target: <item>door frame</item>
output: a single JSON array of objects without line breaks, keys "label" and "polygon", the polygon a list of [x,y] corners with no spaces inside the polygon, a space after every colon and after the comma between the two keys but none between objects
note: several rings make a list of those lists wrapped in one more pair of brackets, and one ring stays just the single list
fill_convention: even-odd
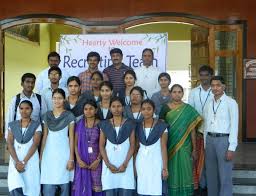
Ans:
[{"label": "door frame", "polygon": [[[76,18],[59,15],[47,14],[33,14],[20,16],[8,19],[0,20],[0,86],[4,87],[4,72],[5,68],[4,63],[4,30],[8,28],[13,26],[31,23],[51,23],[67,25],[79,28],[81,28],[83,34],[90,33],[124,33],[126,28],[147,23],[158,22],[164,22],[168,21],[186,23],[192,24],[209,29],[209,31],[217,25],[227,25],[231,27],[231,25],[240,25],[242,30],[241,42],[242,44],[242,52],[240,60],[244,59],[246,55],[246,30],[247,24],[245,20],[235,20],[231,21],[215,20],[204,17],[198,16],[193,15],[185,13],[165,12],[159,13],[151,13],[143,15],[130,17],[114,21],[84,21]],[[242,78],[242,71],[241,73],[241,81],[237,81],[241,87],[239,93],[240,93],[238,102],[240,110],[240,119],[239,130],[243,130],[239,134],[243,136],[243,140],[246,140],[246,110],[245,103],[246,97],[245,88],[246,90],[245,82]],[[2,106],[0,109],[0,121],[1,133],[3,133],[4,108]],[[4,107],[4,88],[0,92],[0,104]],[[210,66],[214,65],[210,56]],[[209,45],[212,39],[209,36]]]}]

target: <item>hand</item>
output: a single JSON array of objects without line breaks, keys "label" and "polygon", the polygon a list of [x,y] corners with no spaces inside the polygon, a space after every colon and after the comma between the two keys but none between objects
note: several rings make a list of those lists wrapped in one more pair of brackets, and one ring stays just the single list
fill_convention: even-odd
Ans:
[{"label": "hand", "polygon": [[85,162],[80,159],[77,159],[77,162],[80,168],[88,169],[89,167]]},{"label": "hand", "polygon": [[125,164],[123,164],[118,168],[118,172],[121,173],[125,172],[127,167]]},{"label": "hand", "polygon": [[74,169],[74,161],[73,160],[69,160],[67,164],[67,168],[66,166],[67,170],[69,170],[70,171]]},{"label": "hand", "polygon": [[198,158],[197,152],[198,151],[194,150],[193,149],[192,154],[193,161],[196,161]]},{"label": "hand", "polygon": [[229,151],[229,149],[226,153],[226,160],[229,161],[233,160],[234,156],[234,151]]},{"label": "hand", "polygon": [[96,170],[100,162],[99,158],[98,160],[97,158],[89,167],[89,168],[87,169]]},{"label": "hand", "polygon": [[109,163],[107,166],[110,170],[112,173],[118,173],[118,169],[113,165]]},{"label": "hand", "polygon": [[168,170],[166,169],[162,169],[162,176],[163,180],[167,180],[167,179],[169,175]]},{"label": "hand", "polygon": [[25,163],[24,165],[21,161],[17,161],[19,162],[16,162],[15,169],[16,167],[17,171],[21,173],[25,171]]}]

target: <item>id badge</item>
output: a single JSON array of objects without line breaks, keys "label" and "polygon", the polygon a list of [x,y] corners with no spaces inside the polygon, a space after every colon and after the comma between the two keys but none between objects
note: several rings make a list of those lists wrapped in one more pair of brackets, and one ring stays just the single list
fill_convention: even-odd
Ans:
[{"label": "id badge", "polygon": [[114,151],[120,151],[121,150],[121,146],[119,145],[115,145],[114,147]]},{"label": "id badge", "polygon": [[88,153],[93,153],[93,148],[92,147],[88,147]]}]

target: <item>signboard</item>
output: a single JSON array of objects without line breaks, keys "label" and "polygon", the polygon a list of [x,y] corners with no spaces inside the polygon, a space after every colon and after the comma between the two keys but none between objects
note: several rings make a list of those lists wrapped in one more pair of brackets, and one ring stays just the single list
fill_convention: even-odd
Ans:
[{"label": "signboard", "polygon": [[62,35],[60,40],[59,51],[61,58],[61,62],[59,66],[67,71],[72,75],[77,75],[82,72],[89,68],[86,59],[88,53],[92,51],[98,52],[100,54],[101,58],[99,65],[99,69],[101,71],[112,64],[111,58],[109,53],[111,49],[116,48],[120,48],[123,53],[123,63],[135,69],[143,65],[141,57],[143,49],[150,48],[154,51],[154,55],[153,66],[157,67],[162,72],[166,70],[167,48],[168,38],[167,33],[162,33],[158,34],[99,34],[77,35]]},{"label": "signboard", "polygon": [[244,79],[256,79],[256,59],[244,59]]}]

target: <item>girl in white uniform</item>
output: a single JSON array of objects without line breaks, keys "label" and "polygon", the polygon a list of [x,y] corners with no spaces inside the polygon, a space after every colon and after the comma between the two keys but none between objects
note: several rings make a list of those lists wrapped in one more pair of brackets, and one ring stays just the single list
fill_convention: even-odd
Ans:
[{"label": "girl in white uniform", "polygon": [[54,110],[46,113],[43,119],[44,125],[44,133],[42,142],[41,155],[41,184],[43,184],[43,192],[44,196],[54,196],[57,187],[61,188],[61,196],[69,196],[70,192],[70,186],[69,182],[73,181],[74,157],[74,122],[75,118],[73,114],[69,111],[64,110],[65,92],[61,89],[57,89],[53,91],[53,100]]},{"label": "girl in white uniform", "polygon": [[39,196],[40,192],[40,180],[39,159],[39,155],[37,150],[40,143],[41,135],[41,127],[40,122],[33,121],[30,117],[33,109],[32,103],[27,100],[20,102],[19,108],[21,116],[21,120],[13,121],[9,123],[9,128],[7,141],[8,149],[10,156],[8,175],[8,186],[11,196],[21,195],[32,196]]},{"label": "girl in white uniform", "polygon": [[122,114],[123,112],[123,104],[121,98],[116,97],[111,100],[110,107],[113,116],[110,120],[101,121],[99,125],[101,130],[100,137],[100,151],[103,159],[102,178],[102,185],[105,192],[106,196],[132,196],[134,192],[135,186],[134,172],[133,165],[133,155],[135,147],[135,132],[134,134],[135,124],[130,120],[124,119]]},{"label": "girl in white uniform", "polygon": [[153,118],[155,108],[154,101],[147,99],[142,102],[141,112],[143,116],[143,122],[139,123],[136,129],[136,134],[139,148],[136,157],[137,184],[137,192],[140,196],[144,195],[151,196],[163,196],[163,186],[162,181],[167,179],[168,175],[167,166],[167,139],[168,137],[167,124],[160,120],[157,120]]}]

